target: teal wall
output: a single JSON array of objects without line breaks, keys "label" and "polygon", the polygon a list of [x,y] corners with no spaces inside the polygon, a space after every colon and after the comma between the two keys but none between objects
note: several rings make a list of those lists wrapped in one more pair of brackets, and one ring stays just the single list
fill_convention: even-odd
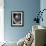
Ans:
[{"label": "teal wall", "polygon": [[[5,6],[4,9],[4,21],[5,19],[4,24],[4,29],[5,33],[4,31],[5,38],[4,36],[5,40],[10,41],[17,41],[21,38],[25,36],[29,31],[31,31],[32,26],[32,22],[34,18],[34,17],[38,16],[34,13],[37,12],[38,12],[40,8],[40,0],[5,0],[4,3],[5,1],[4,6]],[[21,11],[22,9],[24,12],[24,26],[22,27],[11,27],[11,11],[16,11],[19,10]]]}]

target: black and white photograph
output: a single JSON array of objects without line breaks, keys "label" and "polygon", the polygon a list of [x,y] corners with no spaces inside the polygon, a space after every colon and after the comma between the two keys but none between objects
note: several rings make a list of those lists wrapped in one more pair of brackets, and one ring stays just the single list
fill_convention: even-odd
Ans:
[{"label": "black and white photograph", "polygon": [[23,26],[24,24],[24,12],[22,11],[12,11],[11,14],[11,26]]}]

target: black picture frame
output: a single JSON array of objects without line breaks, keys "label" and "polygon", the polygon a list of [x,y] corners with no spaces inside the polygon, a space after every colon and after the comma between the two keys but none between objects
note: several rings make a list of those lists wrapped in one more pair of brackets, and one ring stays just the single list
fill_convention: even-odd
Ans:
[{"label": "black picture frame", "polygon": [[11,11],[11,26],[14,27],[20,27],[24,26],[24,12],[22,11]]}]

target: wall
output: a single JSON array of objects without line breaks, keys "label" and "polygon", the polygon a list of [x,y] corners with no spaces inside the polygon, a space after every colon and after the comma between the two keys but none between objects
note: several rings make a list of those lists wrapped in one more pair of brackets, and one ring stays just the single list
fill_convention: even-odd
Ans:
[{"label": "wall", "polygon": [[3,1],[5,0],[0,0],[0,42],[3,42],[4,40],[4,2]]},{"label": "wall", "polygon": [[[0,10],[0,42],[4,41],[4,9],[1,5]],[[2,8],[1,9],[1,7],[2,7]]]},{"label": "wall", "polygon": [[[25,36],[29,31],[31,31],[32,26],[32,22],[35,16],[36,17],[38,15],[34,14],[40,10],[40,0],[4,0],[5,3],[4,4],[5,8],[4,6],[4,30],[5,40],[10,41],[17,41],[21,38]],[[24,26],[22,27],[11,27],[11,11],[17,11],[18,10],[23,10],[24,12]]]},{"label": "wall", "polygon": [[[42,24],[39,24],[46,27],[46,19],[45,21],[46,17],[46,11],[44,11],[42,16],[44,20],[43,19],[43,23],[42,20],[40,23]],[[41,0],[40,3],[40,7],[41,11],[44,9],[46,9],[46,5],[45,7],[46,3],[46,0]]]}]

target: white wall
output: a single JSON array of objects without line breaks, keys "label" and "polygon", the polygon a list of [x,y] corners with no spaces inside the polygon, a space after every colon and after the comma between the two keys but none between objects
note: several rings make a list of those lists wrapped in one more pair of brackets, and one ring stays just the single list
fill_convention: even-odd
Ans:
[{"label": "white wall", "polygon": [[[43,12],[42,18],[43,16],[43,21],[44,22],[40,21],[40,24],[46,27],[46,10]],[[40,7],[41,11],[44,9],[46,9],[46,4],[46,0],[40,0]]]},{"label": "white wall", "polygon": [[4,7],[3,9],[4,5],[4,0],[0,0],[0,42],[3,42],[4,40]]},{"label": "white wall", "polygon": [[41,9],[46,9],[46,0],[39,0],[41,1],[40,3],[41,5],[40,4]]}]

